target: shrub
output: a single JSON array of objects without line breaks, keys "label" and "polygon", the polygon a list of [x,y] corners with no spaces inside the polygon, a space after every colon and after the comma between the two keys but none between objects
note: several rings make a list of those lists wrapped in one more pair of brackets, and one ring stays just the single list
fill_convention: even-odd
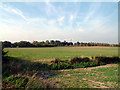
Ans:
[{"label": "shrub", "polygon": [[73,65],[75,69],[76,68],[80,68],[91,67],[102,65],[105,63],[99,63],[101,64],[91,61],[87,61],[89,62],[85,62],[77,63]]},{"label": "shrub", "polygon": [[82,59],[82,62],[89,62],[91,60],[87,57],[86,57]]},{"label": "shrub", "polygon": [[79,63],[75,63],[74,66],[73,64],[74,68],[84,68],[85,66],[84,67],[83,62]]},{"label": "shrub", "polygon": [[75,57],[69,61],[73,64],[78,63],[79,63],[83,60],[82,59],[77,57]]},{"label": "shrub", "polygon": [[83,58],[74,57],[74,58],[69,61],[72,63],[72,64],[84,62],[89,62],[91,60],[87,57]]},{"label": "shrub", "polygon": [[99,63],[102,63],[100,62],[108,64],[113,63],[118,63],[120,61],[119,57],[113,56],[115,57],[95,57],[95,61]]},{"label": "shrub", "polygon": [[67,60],[65,61],[59,60],[61,59],[56,59],[54,62],[53,60],[51,66],[50,64],[50,69],[53,70],[68,69],[73,68],[72,64]]},{"label": "shrub", "polygon": [[70,63],[60,62],[58,64],[56,63],[52,64],[50,69],[53,70],[68,69],[73,68],[73,67]]}]

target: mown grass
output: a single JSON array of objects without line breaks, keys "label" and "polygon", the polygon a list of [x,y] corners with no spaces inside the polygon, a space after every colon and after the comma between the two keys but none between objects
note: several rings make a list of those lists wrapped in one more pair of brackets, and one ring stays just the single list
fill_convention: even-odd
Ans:
[{"label": "mown grass", "polygon": [[49,59],[59,58],[62,59],[68,59],[72,58],[76,56],[78,57],[83,56],[87,56],[89,57],[94,56],[92,57],[97,56],[118,56],[118,48],[116,47],[91,47],[93,48],[89,47],[51,47],[49,48],[5,48],[6,51],[10,51],[8,53],[9,56],[16,57],[23,59],[30,60],[34,60]]},{"label": "mown grass", "polygon": [[63,88],[96,88],[98,87],[103,88],[107,87],[108,88],[118,88],[118,67],[116,66],[113,67],[105,68],[106,67],[100,68],[89,70],[83,70],[77,69],[77,70],[75,69],[67,71],[62,71],[65,73],[62,73],[54,77],[48,79],[51,81],[58,84]]}]

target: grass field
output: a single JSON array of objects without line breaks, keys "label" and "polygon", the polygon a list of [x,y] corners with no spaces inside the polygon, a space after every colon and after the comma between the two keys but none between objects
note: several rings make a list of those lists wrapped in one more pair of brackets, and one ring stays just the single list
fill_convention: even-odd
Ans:
[{"label": "grass field", "polygon": [[[18,86],[26,83],[25,79],[22,79],[22,75],[25,75],[25,77],[29,77],[30,78],[27,84],[25,85],[24,86],[32,88],[39,88],[44,87],[46,88],[47,86],[43,85],[46,83],[52,84],[50,87],[54,85],[58,85],[58,87],[63,88],[118,88],[118,64],[109,64],[101,66],[94,67],[82,68],[58,70],[49,70],[47,67],[45,68],[44,62],[48,62],[55,58],[59,58],[63,60],[72,58],[76,56],[80,57],[81,56],[89,56],[87,57],[96,56],[118,56],[118,48],[116,47],[53,47],[49,48],[5,48],[5,51],[9,51],[8,54],[9,58],[9,63],[4,64],[3,67],[4,76],[3,79],[5,83],[3,84],[9,83],[6,85],[10,86],[15,84],[16,86],[14,87],[18,87]],[[17,78],[13,79],[13,76],[17,76],[16,75],[20,77],[20,80]],[[32,61],[36,60],[35,61],[39,60],[38,61],[40,60],[40,62],[30,62]],[[18,82],[20,81],[21,81],[20,85]],[[9,80],[14,79],[11,81]],[[22,82],[21,80],[22,80],[24,81]]]},{"label": "grass field", "polygon": [[64,72],[60,74],[55,76],[56,77],[49,78],[49,80],[55,83],[60,85],[60,87],[65,88],[118,88],[118,66],[116,65],[110,66],[112,65],[106,65],[102,67],[99,67],[95,68],[97,67],[88,68],[84,69],[86,68],[82,68],[70,70],[63,70],[60,72]]},{"label": "grass field", "polygon": [[27,60],[34,60],[49,59],[59,58],[62,59],[67,59],[72,58],[76,56],[80,57],[81,56],[89,56],[87,57],[96,56],[118,56],[118,48],[116,47],[52,47],[50,48],[5,48],[5,50],[9,51],[8,54],[9,56],[16,57]]}]

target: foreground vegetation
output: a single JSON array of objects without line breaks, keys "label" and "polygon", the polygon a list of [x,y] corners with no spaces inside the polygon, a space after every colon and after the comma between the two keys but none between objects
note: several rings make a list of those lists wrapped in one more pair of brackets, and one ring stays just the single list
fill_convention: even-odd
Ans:
[{"label": "foreground vegetation", "polygon": [[[113,88],[118,88],[118,84],[117,79],[118,81],[117,71],[117,67],[113,68],[97,69],[91,71],[81,70],[83,71],[79,70],[77,71],[73,69],[74,68],[84,67],[88,67],[97,66],[98,64],[99,63],[94,63],[87,61],[84,64],[82,60],[82,63],[78,63],[80,59],[80,57],[78,61],[76,58],[71,59],[71,61],[70,65],[67,63],[69,62],[64,61],[60,64],[61,60],[60,62],[57,58],[52,64],[43,64],[40,62],[33,62],[26,60],[19,60],[21,59],[5,56],[3,59],[3,80],[2,85],[3,83],[3,89],[8,88],[29,88],[27,89],[34,88],[61,88],[59,87],[66,88],[72,88],[70,87],[77,88],[85,88],[92,87],[87,84],[88,81],[91,82],[99,81],[101,82],[105,82],[105,86]],[[65,69],[69,68],[70,69],[71,67],[68,66],[73,65],[73,66],[72,69],[67,72],[60,71],[59,69]],[[102,78],[104,77],[103,81],[101,81],[101,76]],[[115,83],[107,84],[109,82],[113,82]],[[93,77],[95,77],[97,78],[93,80]],[[107,74],[107,78],[105,80],[105,78]],[[82,83],[80,86],[79,83],[82,82]],[[110,62],[113,63],[118,63],[116,62]],[[94,86],[97,87],[96,83]],[[106,63],[104,61],[104,64],[108,64]],[[105,72],[101,73],[103,69],[103,71]],[[103,63],[101,64],[98,65],[103,65]],[[76,81],[78,79],[80,80],[78,81]],[[75,76],[76,78],[76,80],[75,81]],[[76,66],[76,62],[77,64],[77,66]],[[77,60],[77,62],[76,61],[74,60]],[[88,78],[89,80],[87,81]],[[57,62],[57,66],[56,64]],[[112,73],[111,71],[112,69]],[[114,71],[114,75],[113,73]],[[53,71],[54,70],[56,71]],[[91,81],[92,80],[94,81]],[[99,85],[98,86],[99,88]]]},{"label": "foreground vegetation", "polygon": [[3,81],[2,84],[3,89],[8,88],[29,88],[27,89],[32,88],[51,88],[55,87],[53,85],[49,85],[46,83],[49,83],[45,81],[41,78],[36,77],[36,74],[39,72],[48,70],[46,71],[50,70],[49,69],[47,64],[38,63],[37,61],[37,63],[33,62],[35,63],[27,61],[16,58],[6,56],[4,57],[3,57],[2,74]]},{"label": "foreground vegetation", "polygon": [[109,67],[108,68],[106,64],[106,67],[92,68],[83,68],[85,69],[81,68],[77,69],[65,70],[60,71],[62,72],[64,72],[51,78],[49,78],[47,79],[55,83],[60,85],[63,88],[118,88],[119,84],[118,86],[118,66],[116,65],[112,66],[112,65]]}]

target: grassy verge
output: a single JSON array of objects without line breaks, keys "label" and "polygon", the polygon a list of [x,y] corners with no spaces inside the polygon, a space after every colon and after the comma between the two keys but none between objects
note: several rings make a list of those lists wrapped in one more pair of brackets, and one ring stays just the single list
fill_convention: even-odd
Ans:
[{"label": "grassy verge", "polygon": [[[72,65],[76,68],[83,66],[86,67],[90,67],[98,65],[92,61],[89,61],[88,58],[74,58],[70,61],[64,61],[56,60],[52,63],[54,64],[47,64],[39,62],[33,62],[26,60],[22,60],[17,58],[6,56],[3,59],[3,68],[2,66],[3,76],[3,89],[10,88],[22,88],[26,89],[35,88],[39,89],[40,88],[58,88],[59,86],[63,88],[92,88],[97,87],[108,88],[118,88],[117,77],[118,79],[118,72],[117,74],[118,68],[116,67],[103,68],[90,70],[82,70],[78,69],[78,70],[73,69],[68,71],[61,71],[58,69],[64,69],[71,68]],[[57,63],[57,69],[56,67],[51,69],[52,66]],[[101,62],[101,57],[100,60]],[[53,70],[54,69],[56,70]]]},{"label": "grassy verge", "polygon": [[106,67],[94,69],[89,70],[85,69],[87,70],[78,69],[66,71],[62,70],[64,71],[61,71],[65,73],[60,73],[62,74],[56,76],[52,78],[49,78],[49,80],[60,85],[63,88],[118,88],[118,67],[116,66],[112,67]]},{"label": "grassy verge", "polygon": [[[2,70],[2,80],[3,78],[2,85],[3,83],[2,87],[3,89],[14,88],[21,88],[19,89],[23,88],[26,89],[26,88],[30,89],[29,88],[48,88],[57,87],[50,84],[48,84],[48,82],[39,77],[37,77],[37,74],[42,71],[49,71],[48,65],[47,64],[43,64],[39,62],[31,62],[27,60],[22,60],[17,58],[5,56],[3,59]],[[57,76],[57,71],[56,74]]]}]

